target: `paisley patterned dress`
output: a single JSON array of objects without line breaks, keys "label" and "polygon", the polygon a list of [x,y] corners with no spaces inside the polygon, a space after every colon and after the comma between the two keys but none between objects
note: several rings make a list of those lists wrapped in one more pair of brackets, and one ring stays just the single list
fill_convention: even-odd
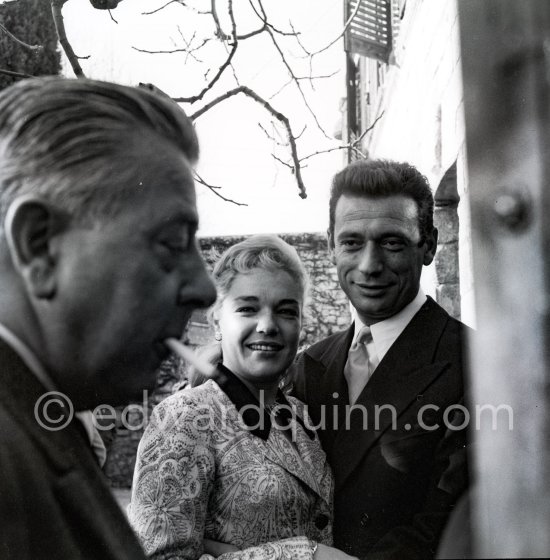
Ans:
[{"label": "paisley patterned dress", "polygon": [[291,397],[277,396],[286,421],[273,417],[258,406],[258,402],[245,385],[227,369],[220,365],[215,377],[199,387],[177,393],[157,405],[139,446],[131,502],[128,508],[129,519],[149,556],[158,559],[185,560],[208,560],[214,558],[203,551],[203,538],[236,545],[242,551],[220,555],[220,560],[308,560],[312,559],[311,540],[331,545],[333,478],[317,437],[310,428],[305,405]]}]

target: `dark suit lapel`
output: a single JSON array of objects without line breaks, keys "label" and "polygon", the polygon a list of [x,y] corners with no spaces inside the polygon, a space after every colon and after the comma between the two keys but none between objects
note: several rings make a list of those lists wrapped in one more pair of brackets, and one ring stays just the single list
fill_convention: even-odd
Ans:
[{"label": "dark suit lapel", "polygon": [[[49,430],[41,426],[35,414],[35,406],[48,391],[38,380],[14,351],[4,341],[0,340],[0,402],[17,418],[21,425],[25,427],[27,433],[42,449],[52,462],[61,472],[71,469],[75,463],[80,463],[83,457],[91,456],[91,449],[83,437],[82,431],[78,425],[78,420],[74,419],[64,428],[59,430]],[[52,417],[56,417],[58,413],[49,411]]]},{"label": "dark suit lapel", "polygon": [[[337,399],[343,398],[347,403],[347,384],[344,377],[339,374],[343,371],[347,358],[347,354],[353,338],[354,328],[353,323],[348,329],[333,336],[322,349],[318,350],[316,354],[311,355],[314,361],[307,366],[315,368],[315,375],[308,375],[307,380],[317,385],[311,391],[307,391],[308,395],[317,396],[322,399],[322,395],[338,393]],[[314,404],[329,404],[320,401]]]},{"label": "dark suit lapel", "polygon": [[309,413],[312,419],[313,425],[318,431],[325,452],[330,455],[333,442],[337,434],[335,427],[342,425],[345,420],[345,408],[349,404],[347,383],[343,375],[343,371],[347,358],[348,351],[353,337],[354,329],[353,325],[346,330],[335,335],[328,340],[326,345],[314,352],[306,351],[307,367],[308,374],[306,378],[306,399]]},{"label": "dark suit lapel", "polygon": [[[432,299],[428,300],[403,331],[380,363],[355,404],[358,408],[348,416],[348,427],[345,422],[339,425],[333,456],[339,474],[337,477],[339,485],[343,483],[378,439],[411,404],[418,402],[418,396],[448,368],[449,362],[433,362],[438,343],[449,317]],[[389,405],[382,413],[378,407]]]}]

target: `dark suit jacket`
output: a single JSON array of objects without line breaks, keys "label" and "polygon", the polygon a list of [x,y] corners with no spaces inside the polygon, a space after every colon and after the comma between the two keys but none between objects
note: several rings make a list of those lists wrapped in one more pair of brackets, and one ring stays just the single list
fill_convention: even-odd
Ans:
[{"label": "dark suit jacket", "polygon": [[[296,364],[293,394],[309,405],[308,411],[314,424],[320,427],[320,438],[335,475],[335,508],[334,545],[357,557],[395,559],[434,557],[442,530],[455,501],[467,485],[465,429],[457,430],[466,418],[462,408],[450,410],[446,424],[444,418],[445,408],[463,403],[463,340],[466,326],[451,318],[433,299],[429,298],[385,355],[352,410],[349,406],[347,386],[343,371],[353,334],[353,327],[324,339],[301,354]],[[422,425],[439,426],[432,430],[423,429]]]},{"label": "dark suit jacket", "polygon": [[96,559],[107,560],[140,560],[146,558],[123,513],[113,498],[88,444],[82,435],[76,420],[60,431],[49,431],[40,427],[34,416],[34,407],[37,400],[46,391],[17,355],[4,342],[0,341],[0,556],[4,560],[62,560]]}]

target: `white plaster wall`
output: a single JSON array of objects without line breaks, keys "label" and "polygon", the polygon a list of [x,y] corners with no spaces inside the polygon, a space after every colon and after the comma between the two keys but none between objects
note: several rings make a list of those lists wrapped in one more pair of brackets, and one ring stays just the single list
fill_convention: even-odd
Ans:
[{"label": "white plaster wall", "polygon": [[[471,255],[470,221],[465,156],[465,137],[463,107],[463,92],[460,62],[458,16],[456,0],[408,0],[392,62],[385,81],[383,94],[371,120],[383,112],[383,117],[365,139],[363,147],[370,157],[381,157],[410,162],[426,175],[434,192],[448,168],[457,160],[457,173],[458,191],[461,198],[458,208],[460,227],[459,246],[462,320],[471,325],[475,325]],[[432,265],[425,270],[422,282],[424,290],[431,295],[435,293],[435,272]]]}]

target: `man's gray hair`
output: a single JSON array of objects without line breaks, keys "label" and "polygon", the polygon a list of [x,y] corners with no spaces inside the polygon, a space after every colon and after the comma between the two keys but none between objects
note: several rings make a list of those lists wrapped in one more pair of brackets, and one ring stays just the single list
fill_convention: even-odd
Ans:
[{"label": "man's gray hair", "polygon": [[[190,166],[197,162],[199,150],[198,141],[192,122],[178,105],[167,96],[145,89],[86,79],[68,79],[56,77],[23,80],[0,92],[0,218],[3,224],[8,207],[16,197],[26,194],[35,194],[56,205],[78,220],[97,219],[104,216],[116,214],[125,200],[136,186],[135,153],[146,154],[148,149],[155,149],[156,155],[175,154],[186,160]],[[141,165],[146,169],[147,161]]]}]

